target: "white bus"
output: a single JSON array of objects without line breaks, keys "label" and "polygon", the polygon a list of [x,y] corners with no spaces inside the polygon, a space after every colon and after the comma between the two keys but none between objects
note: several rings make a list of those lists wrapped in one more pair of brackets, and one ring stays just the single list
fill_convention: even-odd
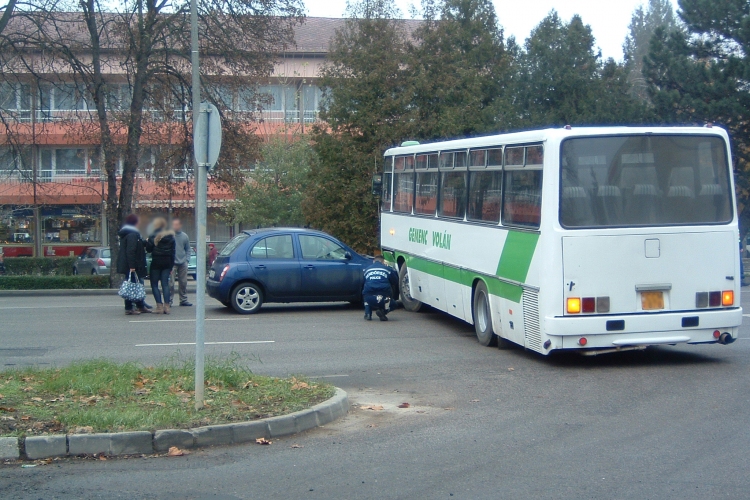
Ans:
[{"label": "white bus", "polygon": [[653,345],[732,343],[741,324],[739,235],[728,136],[721,128],[604,127],[588,128],[567,127],[424,144],[409,142],[386,151],[382,178],[381,245],[384,258],[399,269],[401,298],[407,310],[418,311],[425,304],[473,324],[480,344],[506,347],[511,342],[542,354],[570,348],[589,354],[644,348]]}]

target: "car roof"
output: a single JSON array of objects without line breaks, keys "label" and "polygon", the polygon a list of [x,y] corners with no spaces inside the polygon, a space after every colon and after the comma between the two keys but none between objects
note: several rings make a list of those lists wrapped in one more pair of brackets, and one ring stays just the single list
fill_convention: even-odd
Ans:
[{"label": "car roof", "polygon": [[266,234],[270,234],[282,232],[302,233],[317,234],[331,237],[327,233],[317,230],[307,228],[291,227],[274,227],[272,228],[263,228],[248,230],[244,230],[243,232],[251,236],[255,235]]}]

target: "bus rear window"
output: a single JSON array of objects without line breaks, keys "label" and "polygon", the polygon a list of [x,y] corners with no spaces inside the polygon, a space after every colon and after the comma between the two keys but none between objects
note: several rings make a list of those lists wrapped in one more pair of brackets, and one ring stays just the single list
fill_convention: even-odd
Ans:
[{"label": "bus rear window", "polygon": [[725,142],[719,137],[688,135],[645,135],[641,136],[599,137],[569,139],[563,142],[561,160],[562,177],[560,198],[560,221],[563,226],[571,228],[586,227],[654,226],[727,223],[732,220],[731,193]]}]

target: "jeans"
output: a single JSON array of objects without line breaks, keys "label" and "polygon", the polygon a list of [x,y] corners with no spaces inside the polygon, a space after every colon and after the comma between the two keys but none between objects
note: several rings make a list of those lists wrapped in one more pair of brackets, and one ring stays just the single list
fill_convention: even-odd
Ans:
[{"label": "jeans", "polygon": [[163,302],[169,304],[171,296],[170,283],[169,284],[171,268],[157,269],[151,267],[150,280],[152,292],[157,304],[162,304],[162,297],[159,290],[159,284],[160,282],[163,292],[164,298]]},{"label": "jeans", "polygon": [[[135,307],[139,309],[143,309],[145,306],[144,301],[136,302],[135,303],[131,301],[127,300],[124,301],[126,311],[132,310],[134,305],[135,305]],[[143,278],[139,277],[138,278],[140,283],[144,285],[144,281]],[[129,276],[124,279],[128,280],[131,279]]]},{"label": "jeans", "polygon": [[174,271],[172,277],[172,293],[174,296],[174,283],[176,280],[179,284],[179,289],[180,303],[184,303],[188,301],[187,292],[187,273],[188,263],[186,262],[182,264],[176,264],[174,267]]}]

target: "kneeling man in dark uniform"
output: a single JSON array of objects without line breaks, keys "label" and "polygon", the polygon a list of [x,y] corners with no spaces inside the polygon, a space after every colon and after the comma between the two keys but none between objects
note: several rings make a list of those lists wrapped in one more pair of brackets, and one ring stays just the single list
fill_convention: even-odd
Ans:
[{"label": "kneeling man in dark uniform", "polygon": [[381,321],[387,321],[387,313],[396,308],[397,302],[391,298],[398,285],[398,275],[392,268],[385,265],[384,260],[382,256],[376,256],[373,260],[373,264],[367,267],[364,271],[364,281],[363,296],[365,307],[365,320],[372,320],[372,310],[379,317]]}]

